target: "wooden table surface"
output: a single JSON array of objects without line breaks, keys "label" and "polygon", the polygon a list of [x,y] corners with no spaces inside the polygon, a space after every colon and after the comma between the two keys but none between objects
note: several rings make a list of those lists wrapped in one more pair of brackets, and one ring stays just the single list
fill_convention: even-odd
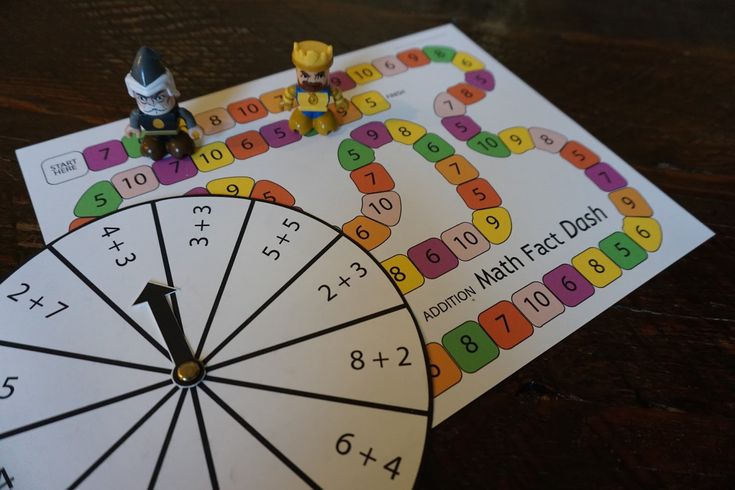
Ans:
[{"label": "wooden table surface", "polygon": [[609,2],[547,0],[543,1],[425,2],[370,0],[359,2],[153,2],[72,0],[62,2],[5,2],[0,20],[0,274],[5,275],[42,248],[43,242],[14,153],[17,148],[125,117],[132,107],[122,81],[137,48],[144,43],[164,52],[184,98],[191,98],[288,68],[292,40],[315,38],[329,40],[338,54],[451,21],[499,60],[715,231],[718,235],[438,427],[431,434],[418,486],[427,488],[648,487],[735,487],[735,297],[733,286],[735,235],[735,136],[735,8],[729,0]]}]

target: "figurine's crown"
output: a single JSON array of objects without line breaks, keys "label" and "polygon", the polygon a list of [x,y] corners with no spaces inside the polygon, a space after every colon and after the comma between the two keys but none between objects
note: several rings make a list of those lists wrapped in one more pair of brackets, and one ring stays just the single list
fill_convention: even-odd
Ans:
[{"label": "figurine's crown", "polygon": [[308,40],[300,42],[293,42],[292,61],[297,68],[312,72],[325,71],[332,65],[333,59],[333,46],[317,41]]}]

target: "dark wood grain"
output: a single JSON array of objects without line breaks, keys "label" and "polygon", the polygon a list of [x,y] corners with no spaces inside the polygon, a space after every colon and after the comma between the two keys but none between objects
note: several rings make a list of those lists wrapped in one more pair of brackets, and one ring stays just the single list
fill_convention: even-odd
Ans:
[{"label": "dark wood grain", "polygon": [[177,85],[187,99],[288,68],[291,40],[316,37],[331,41],[339,53],[452,21],[473,39],[714,230],[717,236],[496,387],[433,431],[418,485],[425,488],[535,488],[542,487],[611,488],[624,487],[719,488],[735,487],[735,294],[733,286],[735,235],[735,137],[735,8],[729,0],[608,2],[572,1],[422,2],[371,0],[360,2],[153,2],[72,0],[65,2],[5,2],[1,22],[0,67],[0,274],[5,275],[44,246],[14,154],[16,148],[121,118],[131,109],[122,81],[135,50],[144,43],[165,52],[168,64],[177,68]]}]

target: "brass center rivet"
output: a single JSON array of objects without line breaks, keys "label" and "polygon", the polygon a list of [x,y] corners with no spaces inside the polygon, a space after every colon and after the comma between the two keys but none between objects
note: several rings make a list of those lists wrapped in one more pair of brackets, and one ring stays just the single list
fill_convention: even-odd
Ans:
[{"label": "brass center rivet", "polygon": [[196,379],[201,373],[202,368],[200,364],[196,362],[192,361],[187,361],[177,367],[175,373],[178,380],[185,383],[190,382]]}]

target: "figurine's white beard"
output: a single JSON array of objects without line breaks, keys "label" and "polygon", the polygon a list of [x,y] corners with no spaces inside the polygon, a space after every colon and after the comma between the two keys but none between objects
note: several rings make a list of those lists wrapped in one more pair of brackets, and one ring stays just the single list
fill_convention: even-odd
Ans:
[{"label": "figurine's white beard", "polygon": [[145,114],[153,116],[168,113],[175,105],[176,101],[174,97],[167,97],[165,101],[153,105],[147,104],[143,104],[137,101],[140,111]]}]

